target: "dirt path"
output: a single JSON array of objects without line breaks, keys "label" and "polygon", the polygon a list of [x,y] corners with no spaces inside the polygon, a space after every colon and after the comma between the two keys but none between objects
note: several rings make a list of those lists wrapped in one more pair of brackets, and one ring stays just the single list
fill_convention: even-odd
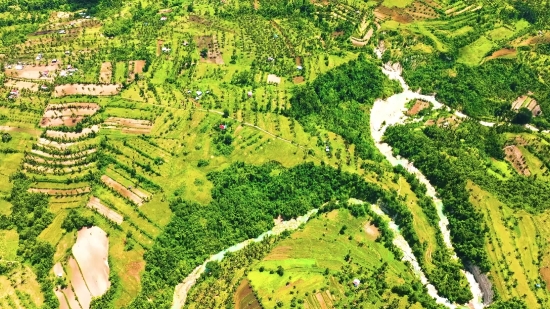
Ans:
[{"label": "dirt path", "polygon": [[96,209],[98,212],[112,221],[120,225],[123,221],[123,216],[112,210],[106,206],[101,203],[99,198],[95,197],[92,196],[89,201],[87,205],[87,207],[89,207],[93,209]]},{"label": "dirt path", "polygon": [[126,198],[138,206],[142,206],[143,204],[143,200],[136,194],[130,190],[106,175],[102,175],[104,176],[101,176],[101,180],[108,186],[113,189]]},{"label": "dirt path", "polygon": [[82,187],[84,188],[68,189],[57,189],[35,188],[29,188],[28,192],[35,193],[43,193],[48,195],[57,196],[64,196],[77,195],[91,192],[91,188],[89,187]]}]

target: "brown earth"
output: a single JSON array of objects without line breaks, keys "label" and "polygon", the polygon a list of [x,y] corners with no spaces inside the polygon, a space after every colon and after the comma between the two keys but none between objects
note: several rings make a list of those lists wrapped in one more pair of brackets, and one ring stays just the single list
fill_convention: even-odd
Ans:
[{"label": "brown earth", "polygon": [[162,51],[162,47],[164,42],[163,40],[157,40],[156,55],[159,56],[160,56]]},{"label": "brown earth", "polygon": [[235,309],[261,309],[262,307],[255,295],[247,279],[241,280],[241,282],[234,295]]},{"label": "brown earth", "polygon": [[[5,69],[5,73],[7,77],[15,77],[27,79],[53,80],[53,75],[55,71],[59,68],[59,63],[43,65],[25,65],[22,70],[16,70],[14,65],[12,65],[12,69]],[[49,77],[41,77],[41,72],[49,70]]]},{"label": "brown earth", "polygon": [[70,308],[67,302],[63,293],[59,290],[55,290],[54,292],[60,304],[60,305],[59,309],[70,309]]},{"label": "brown earth", "polygon": [[[82,275],[81,270],[83,273],[85,269],[91,266],[91,265],[82,264],[82,268],[79,267],[79,263],[72,257],[70,257],[68,265],[71,270],[71,276],[70,281],[76,295],[78,301],[83,309],[89,309],[92,297],[92,296],[86,285],[86,283]],[[74,245],[73,250],[74,252]]]},{"label": "brown earth", "polygon": [[123,133],[127,133],[144,134],[150,133],[152,127],[152,123],[147,120],[142,120],[125,118],[113,117],[109,117],[104,121],[103,126],[105,128],[117,129],[121,129]]},{"label": "brown earth", "polygon": [[415,104],[406,112],[406,115],[410,116],[418,114],[421,110],[428,108],[430,105],[429,103],[421,100],[417,100]]},{"label": "brown earth", "polygon": [[98,111],[100,107],[95,103],[69,103],[67,104],[50,104],[47,106],[40,123],[41,127],[45,127],[60,126],[65,125],[70,127],[74,126],[82,120],[86,116],[90,116],[94,114]]},{"label": "brown earth", "polygon": [[73,143],[60,143],[43,138],[39,138],[37,144],[42,146],[59,149],[63,150],[66,149],[71,146],[75,144]]},{"label": "brown earth", "polygon": [[389,18],[400,23],[409,23],[415,20],[401,8],[391,8],[391,9],[384,6],[378,6],[374,11],[374,15],[379,19],[383,20]]},{"label": "brown earth", "polygon": [[517,53],[516,49],[512,48],[504,48],[494,52],[491,56],[487,57],[487,60],[490,60],[499,58],[504,57],[510,55],[516,56],[517,54]]},{"label": "brown earth", "polygon": [[32,193],[43,193],[48,195],[57,196],[65,196],[82,194],[91,192],[91,188],[89,187],[82,187],[84,188],[68,189],[56,189],[34,188],[29,188],[28,191]]},{"label": "brown earth", "polygon": [[289,255],[290,251],[291,253],[292,247],[288,246],[277,246],[263,259],[266,260],[282,260],[286,259],[290,257]]},{"label": "brown earth", "polygon": [[48,160],[37,156],[29,155],[26,157],[28,158],[35,162],[42,164],[58,164],[66,166],[70,166],[75,165],[80,163],[86,159],[85,157],[82,157],[78,159],[68,160],[58,161],[52,160]]},{"label": "brown earth", "polygon": [[39,84],[34,82],[9,79],[5,82],[4,87],[9,88],[14,88],[19,90],[23,89],[27,89],[33,91],[38,91],[39,89]]},{"label": "brown earth", "polygon": [[106,175],[102,175],[101,179],[105,184],[116,191],[120,194],[125,197],[138,206],[142,206],[143,202],[142,198],[141,198],[136,194],[130,190],[114,180]]},{"label": "brown earth", "polygon": [[80,132],[66,132],[51,130],[47,130],[46,133],[46,137],[51,138],[58,138],[72,140],[87,136],[88,135],[95,132],[95,133],[99,132],[99,127],[98,125],[94,125],[91,127],[82,129],[82,131]]},{"label": "brown earth", "polygon": [[80,171],[91,167],[96,164],[93,162],[83,165],[82,165],[75,167],[53,168],[51,168],[43,166],[36,166],[31,164],[25,163],[23,163],[23,166],[27,172],[28,171],[39,172],[49,174],[67,174]]},{"label": "brown earth", "polygon": [[304,77],[302,76],[298,76],[293,78],[293,83],[295,84],[299,84],[304,82]]},{"label": "brown earth", "polygon": [[70,285],[69,287],[62,290],[63,293],[68,301],[69,304],[71,308],[81,308],[79,303],[77,299],[76,300],[76,296],[71,287]]},{"label": "brown earth", "polygon": [[509,145],[504,148],[505,154],[505,160],[511,163],[515,170],[520,174],[525,176],[529,176],[532,174],[531,173],[522,154],[520,149],[515,145]]},{"label": "brown earth", "polygon": [[63,85],[55,86],[54,97],[59,97],[67,95],[84,95],[101,96],[114,95],[119,93],[121,89],[121,86],[116,84],[103,85],[95,84],[67,84]]},{"label": "brown earth", "polygon": [[378,238],[380,234],[380,232],[378,228],[369,222],[367,222],[364,226],[364,231],[374,240]]},{"label": "brown earth", "polygon": [[105,83],[107,84],[111,82],[112,76],[112,66],[111,62],[103,62],[100,69],[100,75],[99,82],[101,83]]},{"label": "brown earth", "polygon": [[97,151],[96,149],[91,149],[80,152],[75,153],[66,155],[56,155],[45,152],[40,150],[34,149],[32,149],[31,152],[32,153],[42,157],[45,157],[57,159],[62,159],[69,160],[84,157]]},{"label": "brown earth", "polygon": [[136,73],[137,74],[141,74],[143,73],[143,69],[145,65],[145,60],[137,60],[133,61],[130,61],[129,64],[129,80],[130,82],[134,80],[135,80]]},{"label": "brown earth", "polygon": [[101,228],[94,226],[90,228],[85,227],[78,231],[77,240],[72,249],[72,253],[81,269],[82,274],[90,293],[94,297],[100,296],[107,292],[110,286],[109,276],[108,253],[109,243],[107,235]]},{"label": "brown earth", "polygon": [[317,293],[315,296],[319,304],[319,306],[323,309],[327,309],[331,307],[328,307],[324,300],[324,299],[321,293]]},{"label": "brown earth", "polygon": [[542,269],[541,267],[539,271],[542,278],[546,284],[547,289],[550,290],[550,268],[548,267],[543,267]]},{"label": "brown earth", "polygon": [[208,50],[206,59],[201,57],[200,61],[205,62],[217,64],[224,64],[220,49],[218,44],[216,36],[213,35],[209,36],[200,36],[196,37],[197,44],[200,51],[204,48]]},{"label": "brown earth", "polygon": [[105,206],[105,205],[101,204],[100,199],[92,196],[89,201],[87,205],[89,207],[93,209],[96,209],[98,212],[112,221],[118,224],[122,224],[123,220],[123,216]]}]

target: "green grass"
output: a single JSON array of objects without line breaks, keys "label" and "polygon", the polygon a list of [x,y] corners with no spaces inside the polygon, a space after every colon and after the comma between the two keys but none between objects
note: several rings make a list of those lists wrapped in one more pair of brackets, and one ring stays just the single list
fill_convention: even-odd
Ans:
[{"label": "green grass", "polygon": [[17,255],[17,250],[18,246],[19,238],[17,231],[13,230],[0,230],[0,260],[7,260],[11,261],[16,259]]},{"label": "green grass", "polygon": [[382,4],[387,7],[390,8],[396,7],[400,8],[404,8],[413,3],[415,1],[413,0],[384,0]]},{"label": "green grass", "polygon": [[511,37],[514,33],[515,32],[505,27],[500,27],[492,30],[487,33],[487,37],[494,41],[497,40],[502,40]]},{"label": "green grass", "polygon": [[537,232],[530,215],[524,212],[516,213],[496,199],[494,196],[472,183],[469,182],[470,200],[485,217],[487,226],[489,230],[489,236],[486,243],[486,247],[492,267],[491,271],[492,281],[499,294],[505,299],[513,297],[520,297],[526,301],[528,308],[538,308],[534,284],[539,281],[537,259],[539,249],[536,242]]},{"label": "green grass", "polygon": [[[408,270],[404,264],[394,259],[392,254],[380,244],[372,241],[363,229],[364,225],[369,222],[369,218],[353,218],[347,210],[337,210],[313,219],[307,223],[304,229],[293,233],[291,237],[283,240],[259,263],[248,273],[248,279],[262,301],[264,306],[270,308],[275,305],[276,300],[280,300],[287,304],[292,297],[305,298],[305,294],[328,287],[337,298],[344,297],[343,292],[348,282],[340,284],[331,276],[324,275],[326,268],[331,272],[339,271],[347,264],[344,260],[344,256],[349,253],[353,257],[353,261],[366,269],[372,269],[378,267],[384,262],[389,262],[389,270],[386,276],[386,280],[393,283],[402,282],[403,278],[412,278]],[[278,266],[282,266],[284,270],[284,276],[279,276],[276,272],[270,275],[270,271],[276,271]],[[345,234],[341,235],[339,231],[344,224],[348,227]],[[260,273],[260,267],[266,269]],[[357,244],[363,243],[362,247]]]},{"label": "green grass", "polygon": [[12,204],[4,199],[2,198],[0,198],[0,215],[7,215],[11,214],[11,210]]},{"label": "green grass", "polygon": [[470,44],[460,49],[459,53],[459,57],[457,61],[464,64],[472,66],[478,65],[485,56],[494,46],[492,42],[484,36],[482,36],[477,40]]}]

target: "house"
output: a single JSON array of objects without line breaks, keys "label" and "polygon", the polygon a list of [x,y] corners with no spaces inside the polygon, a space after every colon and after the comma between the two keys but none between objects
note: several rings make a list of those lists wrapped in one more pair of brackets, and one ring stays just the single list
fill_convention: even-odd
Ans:
[{"label": "house", "polygon": [[329,146],[326,146],[325,150],[327,151],[325,152],[330,152],[330,150]]},{"label": "house", "polygon": [[92,17],[88,15],[84,18],[89,19]]},{"label": "house", "polygon": [[247,94],[249,98],[253,96],[253,95],[252,91],[248,91],[248,92]]},{"label": "house", "polygon": [[202,91],[198,90],[197,92],[196,90],[196,95],[199,96],[200,96],[204,93]]},{"label": "house", "polygon": [[295,68],[297,68],[297,70],[303,70],[303,67],[299,65]]},{"label": "house", "polygon": [[163,16],[159,19],[162,21],[166,21],[167,19],[167,17],[165,16]]},{"label": "house", "polygon": [[42,54],[38,54],[36,58],[34,58],[38,61],[42,59]]},{"label": "house", "polygon": [[14,90],[11,90],[9,94],[12,95],[17,96],[19,95],[19,91],[16,89],[12,89]]},{"label": "house", "polygon": [[186,41],[184,41],[183,44],[183,46],[187,46],[190,44]]},{"label": "house", "polygon": [[40,72],[42,78],[43,77],[48,77],[49,73],[49,71],[45,70],[47,71],[44,71]]},{"label": "house", "polygon": [[163,46],[162,49],[161,47],[162,52],[166,52],[166,53],[171,51],[171,49]]},{"label": "house", "polygon": [[360,283],[360,280],[356,278],[356,279],[353,280],[353,284],[355,288],[356,286],[356,288],[359,287]]},{"label": "house", "polygon": [[19,64],[15,66],[15,69],[18,70],[22,70],[23,69],[23,65]]},{"label": "house", "polygon": [[219,127],[221,130],[224,130],[228,127],[224,124],[220,124]]},{"label": "house", "polygon": [[67,50],[66,52],[65,50],[65,55],[69,55],[70,53],[71,52]]},{"label": "house", "polygon": [[67,71],[63,70],[61,70],[59,74],[60,77],[66,77],[67,75]]},{"label": "house", "polygon": [[61,34],[65,34],[67,32],[65,30],[61,30],[57,33]]},{"label": "house", "polygon": [[267,61],[272,62],[270,61],[274,61],[274,58],[273,57],[269,57],[268,56]]},{"label": "house", "polygon": [[48,90],[48,87],[45,85],[41,85],[40,89],[43,90]]},{"label": "house", "polygon": [[52,59],[51,63],[57,63],[57,59]]}]

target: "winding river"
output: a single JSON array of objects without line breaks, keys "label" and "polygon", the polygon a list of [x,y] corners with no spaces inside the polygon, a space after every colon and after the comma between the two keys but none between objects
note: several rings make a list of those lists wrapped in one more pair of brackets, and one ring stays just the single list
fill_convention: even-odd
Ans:
[{"label": "winding river", "polygon": [[[397,80],[402,85],[403,91],[390,97],[385,100],[380,99],[376,100],[371,110],[370,121],[370,128],[372,136],[376,145],[379,150],[392,165],[402,165],[408,171],[416,176],[420,182],[426,186],[427,190],[427,195],[432,198],[436,206],[439,219],[439,227],[442,233],[446,247],[453,251],[454,258],[457,258],[452,245],[448,226],[449,222],[443,211],[443,203],[436,195],[436,191],[426,178],[412,163],[405,159],[394,157],[391,146],[382,142],[382,138],[387,128],[393,125],[405,123],[407,118],[404,112],[406,111],[405,105],[409,100],[418,99],[432,103],[434,109],[446,108],[448,111],[450,109],[436,100],[435,96],[430,96],[411,91],[401,75],[402,71],[401,67],[398,63],[393,65],[387,64],[382,69],[383,73],[393,80]],[[457,304],[452,304],[446,299],[439,296],[435,288],[429,283],[411,251],[411,257],[405,255],[404,260],[412,259],[415,263],[411,263],[416,273],[419,274],[421,281],[426,285],[431,296],[439,303],[443,304],[449,308],[457,308]],[[464,271],[474,298],[469,305],[476,309],[483,308],[482,292],[478,284],[471,273]],[[458,117],[463,118],[468,117],[460,112],[453,113]],[[495,123],[483,122],[479,122],[483,125],[492,127]],[[395,244],[404,251],[411,249]]]},{"label": "winding river", "polygon": [[[426,178],[412,163],[405,159],[395,157],[390,146],[382,141],[383,134],[389,126],[404,123],[407,118],[404,113],[406,111],[405,104],[412,99],[420,99],[431,103],[434,109],[444,108],[450,111],[448,107],[436,100],[434,96],[430,96],[411,91],[401,75],[402,70],[399,64],[385,64],[382,69],[383,73],[391,79],[399,81],[402,87],[403,91],[384,100],[376,100],[371,110],[370,128],[372,136],[378,149],[392,165],[401,165],[416,176],[427,188],[427,195],[431,197],[435,203],[440,220],[439,225],[445,244],[453,253],[453,257],[457,258],[452,245],[448,226],[449,222],[443,211],[443,203],[436,195],[436,191]],[[314,209],[303,216],[277,224],[273,229],[262,234],[257,238],[247,240],[226,249],[212,256],[201,265],[196,268],[175,288],[172,309],[179,309],[184,307],[188,293],[206,268],[206,264],[211,261],[221,261],[228,252],[234,252],[240,250],[252,242],[258,242],[270,235],[276,235],[288,230],[295,230],[302,224],[308,221],[311,216],[316,213],[318,209]],[[412,251],[410,246],[400,233],[399,228],[377,205],[371,205],[373,211],[387,220],[390,228],[394,231],[395,235],[393,242],[403,253],[403,260],[410,263],[414,272],[426,287],[429,295],[435,299],[437,303],[441,304],[451,309],[462,308],[462,305],[450,303],[447,299],[439,296],[435,287],[429,282]],[[481,289],[471,273],[464,271],[474,298],[468,305],[472,308],[479,309],[484,308]],[[461,118],[466,118],[467,116],[455,110],[454,115]],[[494,123],[479,121],[483,126],[494,126]],[[358,200],[350,200],[355,203],[364,203]]]}]

